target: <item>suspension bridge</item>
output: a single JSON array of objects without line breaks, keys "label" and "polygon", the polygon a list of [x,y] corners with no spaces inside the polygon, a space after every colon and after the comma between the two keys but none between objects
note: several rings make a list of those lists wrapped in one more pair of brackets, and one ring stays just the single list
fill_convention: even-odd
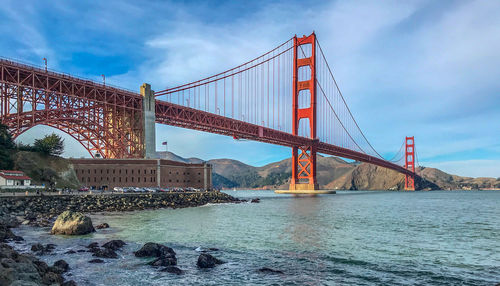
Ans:
[{"label": "suspension bridge", "polygon": [[239,66],[212,76],[175,87],[154,92],[149,84],[142,84],[140,94],[120,88],[4,59],[0,60],[1,75],[0,119],[9,129],[15,138],[35,125],[47,125],[65,132],[81,143],[93,157],[114,158],[132,158],[151,157],[155,155],[155,123],[164,124],[230,136],[237,140],[246,139],[290,147],[292,151],[292,177],[290,183],[290,192],[296,193],[319,192],[316,176],[316,157],[318,153],[342,157],[391,169],[405,175],[405,190],[415,190],[415,146],[413,137],[406,137],[398,153],[391,159],[384,159],[371,145],[355,120],[339,88],[315,34],[299,37],[295,36],[268,52]]}]

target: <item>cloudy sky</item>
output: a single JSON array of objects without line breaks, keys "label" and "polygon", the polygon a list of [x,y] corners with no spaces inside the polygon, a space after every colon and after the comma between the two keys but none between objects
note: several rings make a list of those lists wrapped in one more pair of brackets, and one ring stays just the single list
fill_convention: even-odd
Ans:
[{"label": "cloudy sky", "polygon": [[[460,175],[500,177],[500,1],[209,1],[205,2],[189,1],[17,1],[3,0],[0,6],[0,56],[38,65],[43,65],[42,58],[47,57],[49,68],[96,80],[105,73],[107,83],[138,91],[141,82],[149,82],[156,91],[195,80],[236,66],[269,50],[294,35],[307,35],[315,31],[346,100],[359,124],[374,147],[382,154],[390,158],[399,148],[405,135],[414,135],[420,164]],[[253,142],[238,142],[226,137],[157,125],[157,146],[161,149],[161,142],[167,140],[171,151],[185,157],[237,159],[249,164],[260,165],[291,156],[288,148]],[[90,156],[78,142],[66,136],[67,156]],[[53,130],[39,125],[18,138],[27,144],[37,137]]]}]

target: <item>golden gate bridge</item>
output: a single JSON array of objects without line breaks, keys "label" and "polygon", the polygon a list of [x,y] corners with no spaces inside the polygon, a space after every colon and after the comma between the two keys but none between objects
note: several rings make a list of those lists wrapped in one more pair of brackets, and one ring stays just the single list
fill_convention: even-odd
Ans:
[{"label": "golden gate bridge", "polygon": [[415,146],[413,137],[406,137],[398,153],[391,160],[384,159],[371,145],[355,120],[339,88],[316,36],[313,32],[310,36],[294,37],[268,52],[237,67],[200,80],[156,92],[152,91],[149,84],[142,84],[140,94],[126,90],[4,59],[0,60],[1,75],[0,119],[11,131],[15,138],[35,125],[47,125],[65,132],[81,143],[93,157],[97,154],[104,158],[131,158],[152,157],[155,151],[155,123],[164,124],[230,136],[236,139],[245,139],[292,147],[292,176],[289,190],[296,192],[319,189],[316,179],[316,153],[338,156],[391,169],[405,175],[405,190],[415,190]]}]

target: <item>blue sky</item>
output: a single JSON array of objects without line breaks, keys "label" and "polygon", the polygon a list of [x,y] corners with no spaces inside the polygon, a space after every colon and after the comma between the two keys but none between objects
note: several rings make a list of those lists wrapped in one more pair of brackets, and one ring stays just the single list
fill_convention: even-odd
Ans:
[{"label": "blue sky", "polygon": [[[372,144],[380,153],[389,158],[398,149],[405,135],[414,135],[420,163],[459,175],[500,177],[500,16],[500,1],[228,1],[198,2],[194,1],[14,1],[4,0],[0,6],[0,55],[42,66],[42,58],[47,57],[49,68],[100,81],[100,74],[105,74],[107,83],[138,91],[141,82],[149,82],[156,91],[194,80],[238,65],[267,51],[294,35],[316,33],[341,89],[356,119]],[[255,166],[289,157],[291,152],[288,148],[253,142],[238,142],[226,137],[157,125],[157,143],[168,140],[169,150],[186,157],[215,158],[233,158]],[[74,139],[66,138],[67,156],[89,156]],[[31,142],[34,138],[53,130],[39,126],[18,137],[22,142]]]}]

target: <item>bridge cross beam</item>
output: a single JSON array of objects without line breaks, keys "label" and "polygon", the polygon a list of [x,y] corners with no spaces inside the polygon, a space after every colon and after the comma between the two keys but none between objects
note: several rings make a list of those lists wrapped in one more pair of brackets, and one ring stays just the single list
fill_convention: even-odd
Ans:
[{"label": "bridge cross beam", "polygon": [[[309,124],[309,132],[308,137],[317,142],[317,136],[316,131],[317,121],[316,106],[317,102],[316,97],[316,37],[314,33],[310,35],[299,38],[296,35],[293,39],[293,70],[292,131],[292,135],[299,135],[299,127],[301,120],[307,120]],[[292,176],[290,186],[290,192],[310,191],[319,190],[316,178],[316,143],[306,146],[294,146],[292,149]],[[306,97],[305,101],[309,103],[309,106],[299,106],[299,97]],[[309,75],[309,78],[305,78],[299,77],[299,72],[306,77]]]}]

